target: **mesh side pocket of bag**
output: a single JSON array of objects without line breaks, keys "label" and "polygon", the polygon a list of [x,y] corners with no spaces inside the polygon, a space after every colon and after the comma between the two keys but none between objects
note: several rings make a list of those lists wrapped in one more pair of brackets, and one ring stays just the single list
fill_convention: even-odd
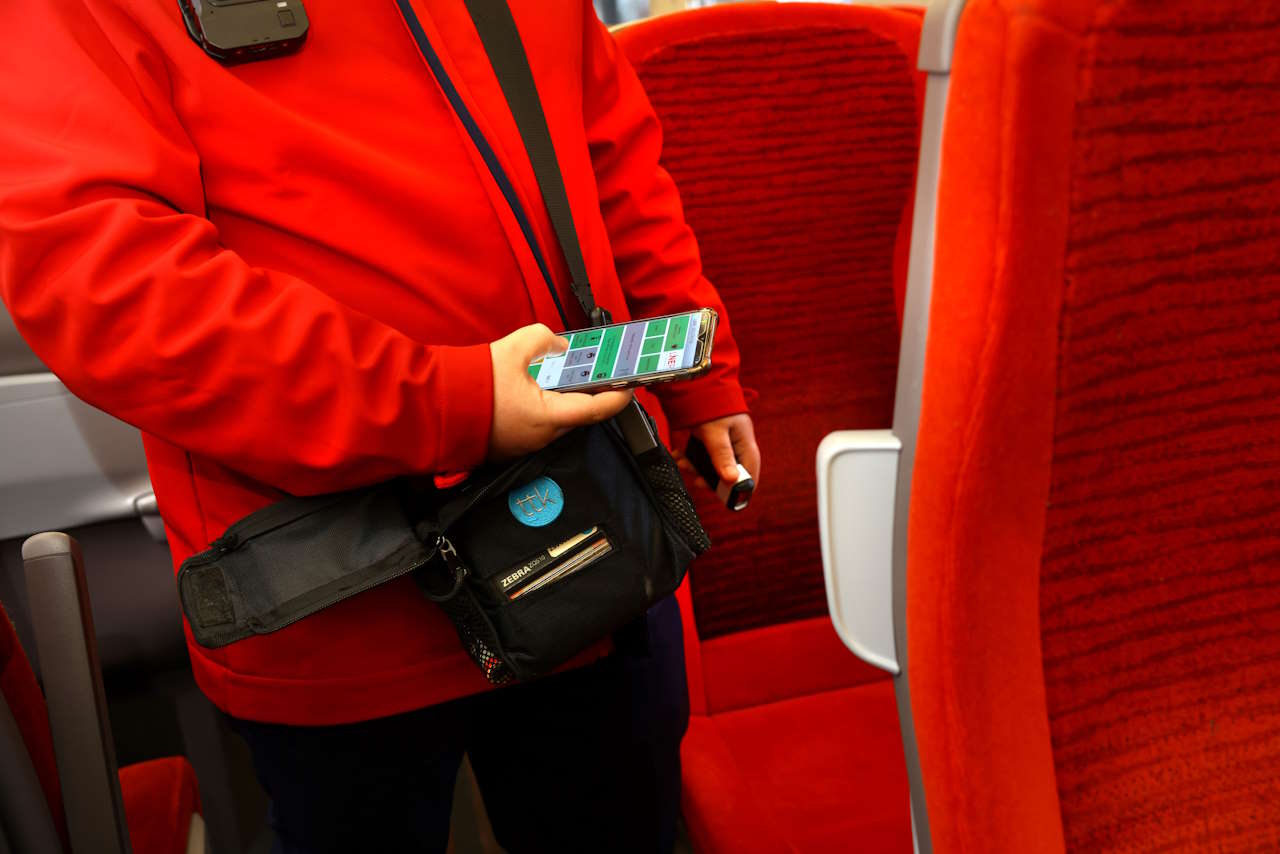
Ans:
[{"label": "mesh side pocket of bag", "polygon": [[494,631],[471,596],[465,591],[460,591],[457,595],[438,603],[455,626],[464,648],[480,668],[489,682],[495,685],[504,685],[514,677],[511,670],[498,654],[499,645]]},{"label": "mesh side pocket of bag", "polygon": [[464,649],[482,671],[491,684],[502,685],[512,680],[514,674],[498,652],[501,648],[495,630],[470,592],[464,586],[466,571],[456,575],[449,591],[433,590],[428,570],[420,570],[415,576],[415,580],[428,599],[439,605],[455,628]]},{"label": "mesh side pocket of bag", "polygon": [[672,458],[660,450],[656,452],[650,452],[638,459],[643,475],[653,491],[661,509],[697,557],[711,548],[711,541],[700,521],[693,503],[686,489],[678,468]]}]

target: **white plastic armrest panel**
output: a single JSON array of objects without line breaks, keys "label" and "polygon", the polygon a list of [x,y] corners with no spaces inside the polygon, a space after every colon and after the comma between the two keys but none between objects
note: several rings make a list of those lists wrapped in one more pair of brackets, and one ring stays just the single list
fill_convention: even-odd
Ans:
[{"label": "white plastic armrest panel", "polygon": [[890,430],[835,431],[824,438],[817,451],[818,506],[822,556],[829,611],[837,634],[860,659],[896,675],[899,671],[894,634],[893,569],[892,555],[895,501],[900,443]]}]

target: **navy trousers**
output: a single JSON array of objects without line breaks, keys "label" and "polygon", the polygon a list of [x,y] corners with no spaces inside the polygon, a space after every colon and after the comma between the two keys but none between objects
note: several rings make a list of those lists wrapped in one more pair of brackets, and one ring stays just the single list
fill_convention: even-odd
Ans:
[{"label": "navy trousers", "polygon": [[276,850],[291,854],[376,851],[446,851],[455,777],[464,752],[468,754],[498,842],[509,852],[670,852],[674,842],[680,797],[679,744],[689,720],[679,609],[673,597],[654,605],[641,633],[603,660],[576,670],[388,718],[348,725],[313,727],[278,725],[232,719],[232,727],[248,742],[257,775],[272,801],[271,819],[278,841]]}]

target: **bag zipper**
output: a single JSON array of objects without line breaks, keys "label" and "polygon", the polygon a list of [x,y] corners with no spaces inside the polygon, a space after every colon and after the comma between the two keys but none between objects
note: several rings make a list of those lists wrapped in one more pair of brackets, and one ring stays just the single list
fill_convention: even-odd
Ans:
[{"label": "bag zipper", "polygon": [[571,432],[510,466],[479,489],[472,495],[463,500],[462,496],[453,500],[463,502],[456,510],[449,511],[453,501],[446,504],[439,520],[439,527],[442,532],[447,530],[478,503],[500,488],[505,488],[518,475],[538,459],[542,459],[546,452],[574,434]]},{"label": "bag zipper", "polygon": [[[564,562],[574,557],[583,549],[589,546],[603,531],[602,526],[596,525],[569,538],[561,543],[546,546],[508,566],[489,580],[499,594],[506,596],[513,590],[531,582],[551,571]],[[561,547],[566,542],[572,542],[567,548],[552,556],[551,551]]]},{"label": "bag zipper", "polygon": [[[445,538],[439,537],[437,542],[423,558],[412,563],[389,576],[380,576],[370,579],[354,588],[345,588],[312,611],[278,624],[273,623],[271,629],[265,629],[257,619],[251,619],[245,622],[250,628],[261,627],[266,631],[276,631],[292,624],[312,614],[365,591],[397,579],[425,566],[441,551],[441,545],[449,543]],[[449,550],[453,550],[452,544],[448,544]]]},{"label": "bag zipper", "polygon": [[[607,421],[605,428],[621,454],[628,460],[629,466],[649,500],[650,504],[657,512],[659,518],[668,535],[674,538],[692,552],[696,551],[683,534],[645,475],[638,458],[631,451],[625,439],[611,423]],[[660,444],[645,453],[651,453],[659,449],[664,453],[670,453]]]},{"label": "bag zipper", "polygon": [[433,594],[427,589],[425,584],[420,585],[425,596],[429,599],[438,603],[443,603],[453,599],[460,591],[464,583],[470,574],[469,568],[460,559],[453,544],[442,534],[438,534],[437,543],[432,555],[427,560],[439,554],[448,568],[454,573],[453,587],[446,593],[439,595]]},{"label": "bag zipper", "polygon": [[[541,590],[552,588],[605,559],[616,551],[612,541],[603,529],[598,529],[598,534],[567,555],[562,556],[532,579],[525,580],[502,595],[507,603],[512,603]],[[590,552],[590,557],[584,557]]]},{"label": "bag zipper", "polygon": [[[204,550],[188,558],[184,563],[203,564],[236,550],[242,545],[274,530],[325,510],[349,497],[350,491],[327,496],[323,499],[289,499],[266,506],[233,524]],[[315,504],[300,511],[297,504],[305,500]]]}]

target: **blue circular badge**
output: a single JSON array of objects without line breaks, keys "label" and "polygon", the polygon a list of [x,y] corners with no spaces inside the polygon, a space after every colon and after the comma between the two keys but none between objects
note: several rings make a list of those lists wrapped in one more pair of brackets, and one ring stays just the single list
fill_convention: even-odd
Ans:
[{"label": "blue circular badge", "polygon": [[564,499],[561,487],[545,475],[525,485],[511,490],[508,495],[508,503],[510,511],[516,520],[529,527],[542,527],[554,521],[563,510]]}]

